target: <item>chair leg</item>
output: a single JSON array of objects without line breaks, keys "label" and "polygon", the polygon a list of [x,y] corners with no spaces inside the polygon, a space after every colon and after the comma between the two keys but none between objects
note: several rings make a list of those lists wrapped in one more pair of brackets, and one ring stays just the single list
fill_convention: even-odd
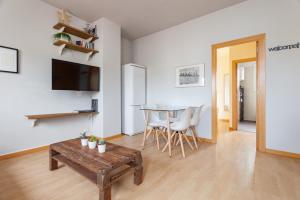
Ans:
[{"label": "chair leg", "polygon": [[156,139],[158,151],[160,148],[159,136],[159,132],[158,128],[155,132]]},{"label": "chair leg", "polygon": [[[163,153],[165,151],[168,146],[168,142],[167,142],[164,147],[162,151]],[[175,131],[171,136],[170,141],[172,142],[172,139],[176,133]],[[172,144],[173,143],[171,143],[171,144]]]},{"label": "chair leg", "polygon": [[179,133],[179,138],[181,145],[182,155],[184,159],[185,157],[185,153],[183,143],[182,137],[182,133]]},{"label": "chair leg", "polygon": [[196,149],[198,150],[198,144],[196,136],[196,131],[195,127],[191,127],[192,135]]},{"label": "chair leg", "polygon": [[173,142],[173,145],[175,145],[177,140],[178,134],[175,134]]},{"label": "chair leg", "polygon": [[168,140],[166,135],[164,134],[166,133],[165,130],[164,128],[161,133],[161,134],[167,143]]},{"label": "chair leg", "polygon": [[187,137],[185,133],[183,135],[185,139],[189,145],[192,150],[194,150],[194,148]]},{"label": "chair leg", "polygon": [[144,149],[146,140],[147,140],[153,129],[154,128],[150,128],[148,131],[146,126],[144,133],[143,141],[142,145],[142,149]]},{"label": "chair leg", "polygon": [[176,143],[176,146],[179,145],[180,141],[179,136],[178,139]]},{"label": "chair leg", "polygon": [[148,139],[153,130],[153,128],[151,127],[148,132],[146,138],[147,139]]},{"label": "chair leg", "polygon": [[147,127],[145,127],[143,139],[142,145],[142,149],[144,149],[145,145],[145,143],[147,135]]}]

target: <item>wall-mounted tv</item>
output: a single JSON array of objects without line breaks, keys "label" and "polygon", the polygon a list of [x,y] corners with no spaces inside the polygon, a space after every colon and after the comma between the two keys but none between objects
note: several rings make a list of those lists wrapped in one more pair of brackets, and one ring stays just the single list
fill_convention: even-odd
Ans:
[{"label": "wall-mounted tv", "polygon": [[100,79],[100,68],[98,67],[81,64],[54,59],[52,59],[52,90],[63,90],[86,91],[99,91]]}]

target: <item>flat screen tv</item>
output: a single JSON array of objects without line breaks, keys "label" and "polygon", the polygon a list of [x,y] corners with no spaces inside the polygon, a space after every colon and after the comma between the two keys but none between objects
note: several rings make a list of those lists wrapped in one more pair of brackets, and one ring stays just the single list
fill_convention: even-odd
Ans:
[{"label": "flat screen tv", "polygon": [[98,67],[81,64],[54,59],[52,59],[52,90],[62,90],[85,91],[99,91],[100,68]]}]

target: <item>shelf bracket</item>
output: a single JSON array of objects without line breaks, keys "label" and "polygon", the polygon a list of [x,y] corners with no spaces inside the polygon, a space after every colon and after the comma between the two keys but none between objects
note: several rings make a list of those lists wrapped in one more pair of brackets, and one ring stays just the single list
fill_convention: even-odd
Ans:
[{"label": "shelf bracket", "polygon": [[60,33],[64,32],[65,28],[64,26],[57,30],[58,33]]},{"label": "shelf bracket", "polygon": [[88,54],[87,52],[86,59],[88,62],[90,58],[93,54],[93,52],[89,52]]},{"label": "shelf bracket", "polygon": [[89,37],[91,38],[86,39],[87,44],[88,43],[92,41],[93,39],[93,37]]},{"label": "shelf bracket", "polygon": [[34,127],[37,125],[37,119],[29,119],[30,123],[31,123],[30,126],[31,127],[33,128]]},{"label": "shelf bracket", "polygon": [[63,44],[58,47],[59,55],[62,55],[63,51],[66,46],[66,44]]}]

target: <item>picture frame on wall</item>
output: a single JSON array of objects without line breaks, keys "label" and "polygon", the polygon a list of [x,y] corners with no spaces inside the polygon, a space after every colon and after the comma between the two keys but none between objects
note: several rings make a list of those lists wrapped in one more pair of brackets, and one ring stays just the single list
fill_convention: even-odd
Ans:
[{"label": "picture frame on wall", "polygon": [[197,65],[193,65],[178,67],[176,69],[176,87],[204,87],[205,85],[205,64],[195,64]]},{"label": "picture frame on wall", "polygon": [[19,51],[18,49],[2,46],[0,46],[0,72],[15,73],[19,73],[19,57]]}]

